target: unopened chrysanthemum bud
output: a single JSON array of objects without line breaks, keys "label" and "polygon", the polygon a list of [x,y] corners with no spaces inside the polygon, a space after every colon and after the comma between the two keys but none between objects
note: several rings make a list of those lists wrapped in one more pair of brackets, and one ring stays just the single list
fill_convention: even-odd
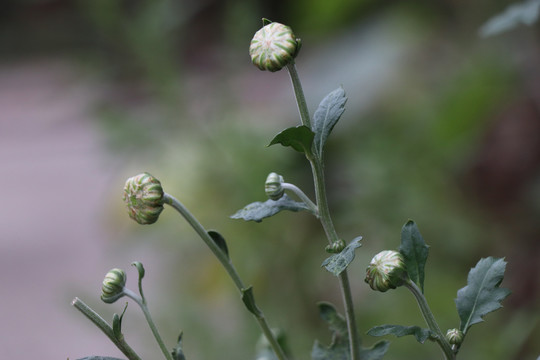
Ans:
[{"label": "unopened chrysanthemum bud", "polygon": [[325,251],[329,253],[340,253],[346,246],[346,244],[344,240],[340,239],[330,244],[332,245],[328,245],[325,247]]},{"label": "unopened chrysanthemum bud", "polygon": [[278,71],[294,60],[300,48],[298,39],[296,39],[290,27],[276,22],[268,24],[256,32],[251,42],[249,51],[253,64],[257,66],[260,70],[267,70],[273,72]]},{"label": "unopened chrysanthemum bud", "polygon": [[124,295],[123,291],[126,283],[126,275],[124,271],[118,268],[114,268],[109,271],[106,275],[102,283],[101,298],[105,303],[113,303]]},{"label": "unopened chrysanthemum bud", "polygon": [[278,200],[284,195],[284,190],[281,184],[285,181],[282,176],[276,173],[272,172],[268,176],[265,183],[265,192],[268,197],[272,200]]},{"label": "unopened chrysanthemum bud", "polygon": [[123,199],[127,206],[129,215],[133,219],[140,224],[152,224],[156,222],[163,209],[163,197],[164,193],[160,181],[148,173],[143,173],[128,179],[125,184]]},{"label": "unopened chrysanthemum bud", "polygon": [[406,270],[403,257],[398,251],[385,250],[374,256],[369,265],[366,271],[366,275],[365,282],[368,283],[373,290],[384,292],[390,289],[394,289],[399,286],[403,285],[406,275]]},{"label": "unopened chrysanthemum bud", "polygon": [[454,328],[455,329],[449,329],[446,334],[446,338],[448,342],[452,345],[456,345],[458,347],[460,346],[463,340],[464,336],[463,332],[458,329]]}]

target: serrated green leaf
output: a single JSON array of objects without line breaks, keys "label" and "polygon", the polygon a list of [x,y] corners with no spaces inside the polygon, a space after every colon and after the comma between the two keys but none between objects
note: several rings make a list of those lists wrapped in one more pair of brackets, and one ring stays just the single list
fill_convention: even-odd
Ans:
[{"label": "serrated green leaf", "polygon": [[[340,314],[336,310],[332,304],[325,302],[318,303],[321,318],[327,323],[332,333],[332,340],[330,346],[325,346],[315,341],[312,351],[311,356],[313,360],[350,360],[350,353],[347,324],[345,318]],[[386,341],[380,341],[370,348],[360,348],[360,360],[381,360],[388,349],[390,343]]]},{"label": "serrated green leaf", "polygon": [[530,0],[519,3],[514,3],[510,5],[501,13],[491,18],[480,28],[479,32],[481,36],[485,37],[499,34],[512,29],[520,25],[527,25],[529,26],[533,24],[537,21],[540,14],[540,0]]},{"label": "serrated green leaf", "polygon": [[410,326],[392,325],[386,324],[388,325],[384,325],[373,327],[366,333],[371,336],[376,336],[393,335],[397,337],[400,337],[409,335],[413,335],[418,342],[422,344],[429,338],[434,335],[431,330],[417,326]]},{"label": "serrated green leaf", "polygon": [[257,306],[255,302],[255,298],[254,298],[252,286],[247,287],[249,288],[243,289],[241,290],[242,294],[242,300],[248,310],[249,311],[256,316],[260,316],[261,312],[261,311]]},{"label": "serrated green leaf", "polygon": [[401,233],[401,244],[399,250],[403,256],[409,278],[418,285],[422,292],[424,292],[425,265],[427,260],[429,248],[426,244],[417,226],[414,221],[410,220],[403,226]]},{"label": "serrated green leaf", "polygon": [[208,233],[214,242],[227,257],[228,258],[229,258],[229,254],[228,247],[224,238],[221,234],[216,231],[212,230],[209,230]]},{"label": "serrated green leaf", "polygon": [[457,292],[456,304],[458,313],[461,321],[460,330],[465,334],[472,325],[483,321],[483,316],[502,307],[501,303],[510,293],[510,289],[500,288],[499,286],[503,279],[506,266],[506,262],[501,258],[488,257],[480,260],[469,272],[466,286]]},{"label": "serrated green leaf", "polygon": [[308,127],[302,125],[297,127],[292,127],[284,130],[275,136],[268,146],[279,144],[287,147],[289,146],[299,152],[305,153],[307,155],[312,155],[312,149],[314,134]]},{"label": "serrated green leaf", "polygon": [[264,202],[255,202],[248,205],[231,216],[230,217],[234,219],[242,219],[246,221],[251,221],[260,222],[265,218],[270,217],[284,210],[294,211],[295,212],[303,210],[310,210],[304,203],[295,201],[285,194],[280,199],[276,200],[272,200],[270,199]]},{"label": "serrated green leaf", "polygon": [[362,237],[360,236],[351,241],[340,253],[334,254],[323,261],[322,266],[326,268],[330,272],[336,276],[339,276],[349,265],[354,259],[355,255],[355,250],[362,245],[361,244]]},{"label": "serrated green leaf", "polygon": [[332,130],[344,111],[347,100],[344,89],[340,87],[331,92],[322,100],[314,114],[312,127],[315,135],[313,140],[315,152],[320,156],[322,155],[324,146]]}]

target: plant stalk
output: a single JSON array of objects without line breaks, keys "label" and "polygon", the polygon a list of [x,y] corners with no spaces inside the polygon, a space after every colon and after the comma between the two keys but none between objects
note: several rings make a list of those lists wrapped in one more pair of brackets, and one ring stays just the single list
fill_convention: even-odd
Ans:
[{"label": "plant stalk", "polygon": [[129,360],[142,360],[135,352],[126,342],[122,336],[118,337],[114,334],[112,327],[97,313],[81,300],[77,297],[73,300],[72,305],[78,310],[100,329],[117,347]]},{"label": "plant stalk", "polygon": [[[163,199],[164,203],[169,205],[179,212],[201,238],[214,254],[223,266],[230,277],[241,294],[246,290],[246,286],[245,286],[232,263],[228,257],[214,241],[202,225],[181,202],[169,194],[165,193]],[[263,333],[269,342],[274,352],[279,360],[288,360],[284,352],[273,333],[272,333],[264,315],[263,312],[259,310],[254,315],[260,326]]]},{"label": "plant stalk", "polygon": [[433,314],[430,309],[426,299],[422,292],[418,287],[412,280],[408,279],[405,283],[404,286],[410,290],[416,299],[422,314],[429,328],[436,336],[436,342],[440,347],[444,355],[446,360],[455,360],[456,356],[450,345],[447,341],[446,338],[440,329],[435,319]]},{"label": "plant stalk", "polygon": [[[331,218],[327,201],[322,154],[311,156],[306,154],[311,165],[315,188],[317,206],[319,218],[327,237],[329,244],[333,243],[339,239]],[[355,318],[353,302],[347,271],[346,268],[339,276],[341,290],[344,303],[346,317],[349,337],[351,360],[359,360],[360,345]],[[302,123],[312,130],[309,112],[302,87],[294,62],[287,65],[291,79]]]},{"label": "plant stalk", "polygon": [[171,353],[168,350],[159,333],[151,316],[145,300],[143,297],[139,296],[130,290],[124,287],[123,291],[126,296],[134,300],[138,304],[141,309],[152,332],[162,352],[167,360],[173,360]]}]

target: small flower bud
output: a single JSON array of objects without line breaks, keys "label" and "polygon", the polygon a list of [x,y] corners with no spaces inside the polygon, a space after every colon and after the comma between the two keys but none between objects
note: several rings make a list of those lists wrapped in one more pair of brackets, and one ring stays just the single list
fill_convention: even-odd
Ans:
[{"label": "small flower bud", "polygon": [[332,245],[328,245],[325,247],[325,251],[329,253],[340,253],[346,246],[346,244],[344,240],[340,239],[330,244]]},{"label": "small flower bud", "polygon": [[281,184],[285,181],[282,176],[276,173],[272,172],[268,176],[265,183],[265,192],[268,197],[272,200],[278,200],[284,195],[284,190]]},{"label": "small flower bud", "polygon": [[260,70],[267,70],[273,72],[278,71],[293,61],[297,54],[299,49],[299,42],[295,37],[290,27],[279,23],[274,22],[265,26],[256,32],[251,42],[249,51],[253,64],[257,66]]},{"label": "small flower bud", "polygon": [[406,274],[406,270],[402,255],[400,252],[387,250],[379,253],[373,257],[366,271],[366,275],[365,282],[368,283],[373,290],[384,292],[390,289],[394,289],[399,286],[403,285]]},{"label": "small flower bud", "polygon": [[126,282],[126,275],[124,271],[118,268],[114,268],[109,271],[106,275],[102,283],[101,298],[105,303],[113,303],[124,295],[123,289],[124,289]]},{"label": "small flower bud", "polygon": [[143,173],[128,179],[125,184],[123,199],[127,206],[129,215],[133,219],[140,224],[152,224],[156,222],[163,209],[163,197],[164,193],[160,181],[148,173]]},{"label": "small flower bud", "polygon": [[463,332],[458,329],[454,328],[455,329],[449,329],[446,334],[446,338],[451,345],[455,345],[458,347],[460,346],[463,340],[464,336]]}]

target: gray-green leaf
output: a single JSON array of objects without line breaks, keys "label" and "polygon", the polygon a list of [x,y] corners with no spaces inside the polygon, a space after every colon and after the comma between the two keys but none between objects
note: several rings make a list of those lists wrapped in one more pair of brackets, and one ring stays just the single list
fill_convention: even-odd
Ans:
[{"label": "gray-green leaf", "polygon": [[511,4],[501,13],[488,20],[479,30],[481,36],[487,37],[501,33],[514,28],[522,24],[525,25],[532,25],[537,21],[540,14],[540,0],[530,0],[519,3]]},{"label": "gray-green leaf", "polygon": [[366,333],[371,336],[376,336],[393,335],[397,337],[400,337],[409,335],[413,335],[418,342],[422,344],[431,336],[435,335],[428,329],[422,328],[418,326],[410,326],[392,325],[386,324],[388,325],[384,325],[373,327]]},{"label": "gray-green leaf", "polygon": [[351,241],[341,252],[333,255],[324,260],[321,266],[325,267],[327,270],[336,276],[339,276],[349,265],[353,261],[355,256],[355,252],[356,248],[360,247],[362,238],[363,237],[359,236]]},{"label": "gray-green leaf", "polygon": [[[312,351],[311,356],[313,360],[350,360],[350,352],[348,334],[347,324],[345,319],[342,315],[338,313],[333,305],[325,302],[318,303],[321,318],[327,323],[332,333],[332,340],[330,346],[325,346],[315,341]],[[378,342],[373,346],[369,348],[360,347],[360,360],[381,360],[389,347],[389,342],[384,340]]]},{"label": "gray-green leaf", "polygon": [[320,156],[322,155],[324,146],[330,133],[337,122],[339,120],[345,109],[345,104],[347,100],[344,89],[340,86],[339,88],[331,92],[322,100],[314,114],[312,127],[315,134],[314,139],[314,144],[315,152]]},{"label": "gray-green leaf", "polygon": [[214,242],[227,257],[228,259],[229,255],[228,247],[224,238],[221,234],[214,230],[209,230],[208,233]]},{"label": "gray-green leaf", "polygon": [[310,155],[312,154],[312,149],[314,134],[308,127],[302,125],[297,127],[292,127],[284,130],[275,136],[268,146],[276,144],[280,144],[284,146],[291,146],[294,150]]},{"label": "gray-green leaf", "polygon": [[264,202],[255,202],[248,205],[231,216],[234,219],[242,219],[246,221],[251,221],[260,222],[265,218],[272,216],[284,210],[294,211],[295,212],[303,210],[309,210],[305,203],[292,200],[290,197],[285,194],[279,199],[274,201],[270,199]]},{"label": "gray-green leaf", "polygon": [[244,303],[248,311],[257,316],[261,316],[261,311],[256,305],[252,286],[247,287],[249,288],[243,289],[241,290],[242,294],[242,300]]},{"label": "gray-green leaf", "polygon": [[502,306],[500,302],[506,298],[510,293],[510,289],[500,288],[499,286],[503,279],[506,266],[506,262],[501,258],[488,257],[480,260],[475,267],[470,270],[467,281],[467,286],[459,290],[458,289],[456,302],[457,310],[461,321],[460,330],[465,334],[472,325],[483,321],[482,317],[489,313],[498,309]]},{"label": "gray-green leaf", "polygon": [[418,228],[414,221],[410,220],[403,226],[401,233],[401,244],[399,250],[403,256],[409,278],[419,286],[422,292],[424,292],[425,265],[427,260],[429,248],[422,237]]}]

